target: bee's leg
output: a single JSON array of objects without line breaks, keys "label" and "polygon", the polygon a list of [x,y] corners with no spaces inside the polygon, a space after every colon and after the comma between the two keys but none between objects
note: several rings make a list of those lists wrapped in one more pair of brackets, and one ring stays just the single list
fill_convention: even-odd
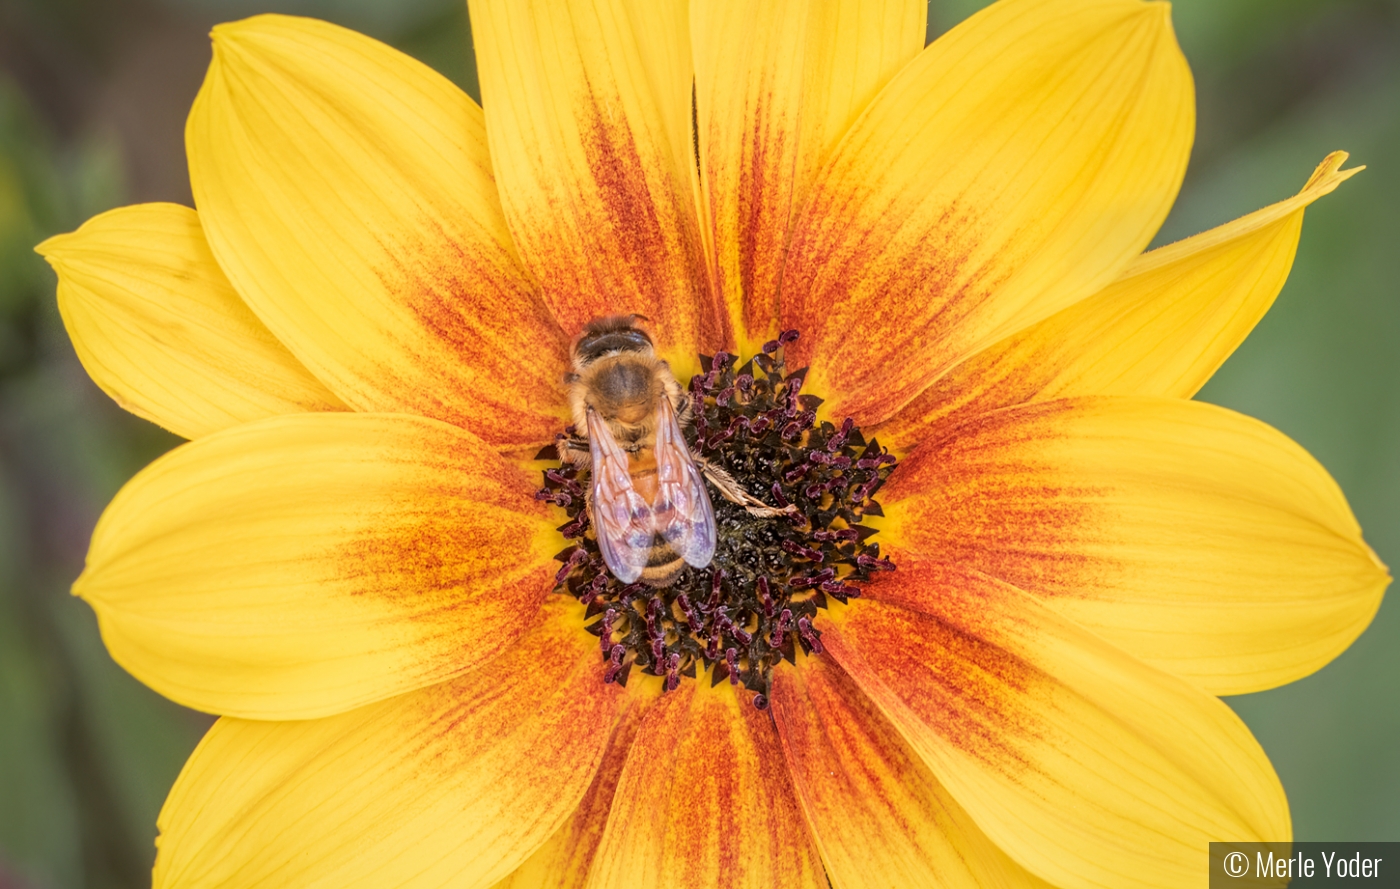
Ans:
[{"label": "bee's leg", "polygon": [[770,518],[793,513],[798,509],[794,503],[782,508],[771,507],[751,495],[741,487],[727,471],[698,455],[692,453],[692,457],[705,476],[727,500],[743,506],[752,515],[763,518]]},{"label": "bee's leg", "polygon": [[575,437],[566,437],[558,440],[556,445],[562,462],[581,464],[586,463],[589,450],[588,440]]}]

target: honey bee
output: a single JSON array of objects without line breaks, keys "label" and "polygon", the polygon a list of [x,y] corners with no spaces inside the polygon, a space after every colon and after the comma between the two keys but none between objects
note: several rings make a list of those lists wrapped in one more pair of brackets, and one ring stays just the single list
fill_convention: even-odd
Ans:
[{"label": "honey bee", "polygon": [[689,415],[689,402],[666,362],[655,355],[651,337],[635,323],[641,319],[636,315],[604,318],[589,323],[573,345],[569,397],[575,430],[586,431],[587,449],[591,459],[588,507],[600,550],[612,573],[625,584],[641,580],[652,586],[665,586],[688,564],[701,569],[712,561],[717,540],[713,508],[698,466],[685,441],[681,422]]},{"label": "honey bee", "polygon": [[698,569],[709,565],[717,548],[714,509],[703,479],[708,478],[725,498],[744,505],[757,516],[780,514],[744,492],[730,475],[690,451],[683,434],[693,406],[666,362],[655,354],[652,338],[636,322],[647,320],[639,315],[611,316],[590,322],[574,342],[571,355],[572,371],[566,379],[575,430],[587,436],[566,442],[565,459],[580,461],[586,449],[591,463],[587,505],[600,550],[612,574],[625,584],[640,581],[655,587],[667,586],[688,564]]}]

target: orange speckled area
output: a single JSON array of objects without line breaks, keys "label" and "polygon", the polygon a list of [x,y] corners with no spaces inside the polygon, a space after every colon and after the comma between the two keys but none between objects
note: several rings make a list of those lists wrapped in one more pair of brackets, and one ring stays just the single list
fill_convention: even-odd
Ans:
[{"label": "orange speckled area", "polygon": [[941,741],[997,770],[1013,774],[1029,766],[1021,747],[1038,739],[1042,728],[1019,702],[1050,693],[1058,683],[1040,669],[1003,646],[1005,608],[987,611],[988,601],[1004,596],[1006,592],[988,579],[962,572],[959,583],[947,582],[954,574],[901,564],[892,583],[923,584],[936,577],[943,584],[930,594],[934,607],[923,612],[872,600],[856,600],[822,637],[833,657],[878,702],[883,694],[891,695]]},{"label": "orange speckled area", "polygon": [[1062,472],[1055,459],[1053,445],[1072,435],[1072,414],[1065,402],[1048,402],[977,415],[956,426],[941,426],[927,433],[929,439],[901,461],[879,497],[890,519],[887,539],[894,548],[950,565],[973,568],[1029,591],[1073,596],[1086,579],[1112,573],[1116,564],[1105,555],[1090,555],[1090,544],[1107,532],[1101,526],[1107,514],[1095,501],[1107,489],[1094,483],[1093,477]]},{"label": "orange speckled area", "polygon": [[576,335],[591,319],[623,313],[640,313],[652,320],[659,350],[692,353],[699,348],[716,349],[729,338],[710,302],[699,231],[688,184],[683,189],[659,158],[645,156],[627,122],[610,118],[605,100],[590,94],[574,105],[587,167],[568,176],[560,175],[561,182],[549,184],[553,197],[548,206],[529,206],[507,199],[507,212],[518,214],[512,229],[526,262],[541,282],[545,300],[567,335]]},{"label": "orange speckled area", "polygon": [[947,885],[1002,885],[1020,870],[981,831],[848,674],[829,658],[805,658],[797,668],[781,667],[775,672],[772,693],[773,713],[798,795],[822,850],[824,862],[837,885],[861,887]]},{"label": "orange speckled area", "polygon": [[944,374],[894,415],[873,430],[885,446],[898,449],[912,448],[934,428],[948,428],[982,413],[1031,401],[1078,357],[1056,341],[1042,342],[1022,332],[979,352]]},{"label": "orange speckled area", "polygon": [[583,889],[587,882],[590,868],[602,837],[622,769],[642,716],[656,697],[650,694],[643,701],[636,695],[630,695],[618,716],[601,763],[580,805],[563,827],[520,868],[492,889],[535,889],[540,886],[555,889]]},{"label": "orange speckled area", "polygon": [[421,631],[425,620],[438,624],[444,637],[458,637],[466,650],[480,650],[483,640],[475,637],[479,628],[496,627],[508,638],[524,629],[552,586],[553,565],[549,551],[549,506],[533,498],[535,487],[526,471],[469,437],[434,436],[433,447],[424,448],[412,473],[418,484],[404,482],[392,498],[375,503],[373,515],[362,511],[353,518],[358,531],[340,548],[338,580],[355,595],[388,599],[400,606]]},{"label": "orange speckled area", "polygon": [[711,689],[689,680],[663,696],[644,717],[621,776],[609,821],[590,881],[593,887],[634,886],[713,889],[826,886],[822,868],[795,801],[777,735],[768,715],[737,699],[727,685]]},{"label": "orange speckled area", "polygon": [[[562,380],[568,364],[568,340],[517,264],[502,252],[469,248],[441,229],[433,242],[385,243],[379,277],[388,294],[409,312],[424,335],[421,342],[385,335],[380,349],[367,350],[363,360],[373,367],[374,386],[399,409],[455,423],[500,446],[539,445],[550,441],[567,417]],[[431,230],[433,224],[426,220],[411,231]]]},{"label": "orange speckled area", "polygon": [[770,95],[754,102],[744,132],[727,134],[717,125],[708,140],[727,135],[740,141],[739,157],[731,157],[723,145],[714,146],[707,171],[713,215],[711,236],[716,249],[718,287],[727,304],[739,307],[739,322],[748,338],[756,343],[776,335],[778,285],[783,268],[793,195],[797,132],[783,126],[784,116],[776,107],[780,99]]},{"label": "orange speckled area", "polygon": [[797,366],[811,365],[825,385],[832,417],[852,416],[863,426],[885,419],[925,388],[941,370],[960,357],[976,330],[976,315],[992,298],[1004,269],[972,259],[978,248],[978,221],[969,209],[955,204],[947,208],[915,239],[907,229],[906,219],[886,217],[863,204],[858,196],[833,193],[819,186],[793,233],[783,278],[780,327],[799,329],[804,336],[790,350],[789,362]]},{"label": "orange speckled area", "polygon": [[[490,746],[502,733],[502,727],[545,721],[556,727],[556,737],[534,739],[538,752],[519,764],[526,775],[533,766],[540,773],[526,783],[541,780],[567,794],[571,787],[577,800],[591,783],[611,735],[611,728],[621,708],[630,705],[623,689],[602,683],[603,666],[597,656],[595,641],[579,631],[577,602],[553,596],[528,620],[529,630],[500,656],[476,671],[435,687],[417,701],[420,754],[420,768],[434,769],[433,760],[454,758],[471,759],[474,747]],[[578,754],[564,748],[576,744],[589,755],[580,762]],[[587,780],[579,783],[580,767],[585,767]],[[553,712],[545,712],[546,701]]]},{"label": "orange speckled area", "polygon": [[615,685],[603,685],[595,647],[565,613],[573,604],[557,600],[543,610],[533,629],[497,661],[461,678],[326,719],[303,722],[263,722],[225,719],[216,725],[180,776],[162,821],[155,885],[404,885],[416,879],[435,884],[488,885],[511,871],[569,817],[585,794],[599,766],[625,693]]}]

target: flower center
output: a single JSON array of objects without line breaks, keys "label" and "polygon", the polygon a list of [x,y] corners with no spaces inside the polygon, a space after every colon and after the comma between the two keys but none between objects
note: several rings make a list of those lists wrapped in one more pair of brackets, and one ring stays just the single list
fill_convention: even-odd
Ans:
[{"label": "flower center", "polygon": [[[801,393],[807,369],[787,373],[782,348],[797,339],[797,331],[787,331],[740,367],[731,355],[700,356],[703,372],[690,379],[691,421],[685,434],[692,453],[726,470],[747,493],[780,509],[795,505],[790,512],[763,517],[710,489],[717,532],[715,556],[704,569],[686,567],[664,587],[622,583],[609,572],[591,529],[584,496],[588,469],[568,460],[544,472],[544,486],[536,495],[561,507],[570,518],[559,530],[574,542],[558,555],[557,591],[576,597],[585,607],[606,664],[605,681],[625,684],[633,669],[664,678],[664,690],[675,689],[682,678],[710,672],[712,684],[726,681],[754,692],[753,706],[767,708],[772,669],[783,659],[794,663],[798,649],[807,655],[823,652],[818,611],[859,596],[872,572],[895,569],[870,538],[876,530],[862,524],[865,517],[883,515],[874,497],[895,466],[896,459],[874,440],[867,441],[850,417],[839,425],[816,419],[821,397]],[[549,446],[537,458],[558,460],[558,446]],[[559,440],[573,437],[572,427]]]}]

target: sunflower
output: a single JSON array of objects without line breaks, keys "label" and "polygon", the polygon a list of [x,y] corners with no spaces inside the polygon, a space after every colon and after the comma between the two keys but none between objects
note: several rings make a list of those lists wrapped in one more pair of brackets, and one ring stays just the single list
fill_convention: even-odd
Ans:
[{"label": "sunflower", "polygon": [[[1389,580],[1332,479],[1304,450],[1261,422],[1190,399],[1266,311],[1290,270],[1305,207],[1354,173],[1329,155],[1296,196],[1188,240],[1143,254],[1180,186],[1194,131],[1193,85],[1163,4],[1124,0],[1001,0],[924,48],[924,0],[747,3],[473,0],[482,107],[429,69],[370,39],[314,20],[265,15],[214,29],[214,58],[186,129],[196,210],[164,204],[119,208],[39,247],[58,272],[60,309],[81,361],[123,407],[191,440],[142,471],[99,520],[76,592],[93,606],[112,657],[162,695],[221,717],[192,755],[160,815],[156,886],[1178,886],[1203,884],[1208,841],[1290,839],[1287,801],[1263,750],[1218,696],[1271,688],[1318,670],[1366,628]],[[719,553],[666,589],[620,584],[598,560],[576,470],[549,459],[569,420],[564,382],[572,340],[592,319],[636,312],[695,403],[690,443],[783,514],[758,519],[719,499]]]}]

